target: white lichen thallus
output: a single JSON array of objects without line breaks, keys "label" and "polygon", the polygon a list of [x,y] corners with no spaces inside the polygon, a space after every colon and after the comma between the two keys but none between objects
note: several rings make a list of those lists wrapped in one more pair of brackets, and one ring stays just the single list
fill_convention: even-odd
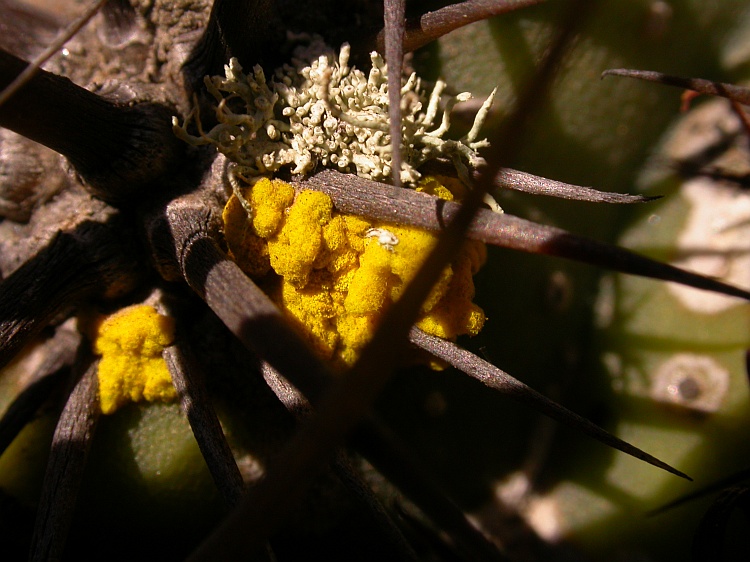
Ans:
[{"label": "white lichen thallus", "polygon": [[[310,174],[318,165],[355,173],[365,178],[386,183],[391,176],[392,149],[389,132],[388,69],[381,55],[371,52],[372,67],[368,74],[349,66],[349,44],[343,44],[338,55],[319,38],[313,37],[304,45],[296,48],[291,62],[276,70],[273,81],[268,82],[261,67],[256,65],[251,73],[245,74],[238,60],[233,58],[227,66],[225,76],[205,77],[206,87],[217,103],[215,112],[218,123],[207,133],[202,130],[197,105],[180,126],[177,117],[173,121],[174,131],[180,138],[193,145],[213,144],[236,165],[236,174],[243,178],[276,172],[288,166],[295,175]],[[455,104],[472,99],[468,91],[450,98],[441,109],[441,98],[446,88],[446,83],[439,79],[428,96],[416,74],[411,74],[402,86],[402,156],[401,182],[413,186],[421,177],[418,168],[427,161],[445,157],[453,162],[460,177],[468,183],[469,169],[475,167],[478,161],[477,149],[488,145],[487,140],[477,140],[494,98],[494,91],[482,105],[469,132],[459,140],[443,138],[450,128],[450,115]],[[190,134],[187,129],[194,122],[199,135]]]}]

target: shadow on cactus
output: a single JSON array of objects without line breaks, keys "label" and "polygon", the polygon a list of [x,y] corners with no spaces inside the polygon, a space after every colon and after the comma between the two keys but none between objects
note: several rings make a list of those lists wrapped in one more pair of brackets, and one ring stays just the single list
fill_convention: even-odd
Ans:
[{"label": "shadow on cactus", "polygon": [[[748,292],[608,245],[503,213],[492,197],[506,189],[609,204],[643,203],[647,197],[605,193],[507,169],[527,122],[546,94],[590,2],[573,2],[524,93],[486,143],[480,129],[493,100],[477,105],[474,126],[457,139],[450,128],[453,106],[470,98],[440,81],[429,86],[406,69],[405,54],[466,24],[538,3],[467,1],[406,18],[405,2],[319,2],[311,15],[304,3],[219,0],[194,3],[112,0],[95,4],[90,24],[71,28],[73,37],[9,94],[0,107],[2,138],[0,357],[8,384],[17,387],[0,420],[0,441],[5,451],[39,415],[61,404],[35,516],[26,521],[24,507],[5,494],[2,508],[19,529],[4,539],[31,552],[31,560],[74,558],[117,541],[125,559],[146,546],[155,558],[286,560],[316,552],[335,559],[507,559],[531,548],[541,560],[556,548],[530,532],[523,546],[497,544],[480,532],[373,407],[396,370],[414,362],[459,370],[489,387],[634,457],[681,477],[685,474],[548,399],[455,342],[480,331],[486,318],[475,303],[473,279],[485,258],[485,244],[559,257],[747,299]],[[179,401],[218,492],[206,520],[171,540],[183,513],[166,514],[158,529],[132,521],[124,528],[114,512],[97,518],[109,534],[97,538],[77,518],[76,507],[97,430],[157,409],[128,403]],[[3,0],[0,9],[12,24],[0,43],[0,85],[8,88],[63,26],[31,7]],[[127,469],[139,471],[141,459],[112,453]],[[374,468],[365,480],[351,460]],[[384,506],[373,486],[393,497]]]},{"label": "shadow on cactus", "polygon": [[[693,99],[702,95],[719,97],[712,105],[704,106],[704,115],[688,122],[693,125],[707,119],[719,134],[714,137],[709,136],[704,145],[698,144],[691,146],[689,154],[680,158],[673,158],[663,163],[687,182],[705,181],[707,186],[714,189],[713,196],[718,200],[720,193],[740,193],[747,189],[747,174],[736,168],[738,164],[744,169],[750,164],[747,143],[750,136],[750,123],[744,107],[750,102],[750,90],[741,86],[702,79],[677,77],[659,72],[627,69],[612,69],[604,72],[601,76],[628,77],[683,89],[683,111],[687,110]],[[655,517],[706,497],[716,496],[696,526],[691,550],[693,560],[738,559],[746,555],[744,536],[747,529],[747,519],[739,514],[746,512],[749,469],[744,469],[701,486],[697,489],[651,511],[650,516]],[[721,116],[732,116],[736,122],[729,129],[721,121]],[[748,375],[748,351],[745,351],[744,377]],[[728,154],[739,158],[740,164]],[[725,217],[732,222],[738,221]]]}]

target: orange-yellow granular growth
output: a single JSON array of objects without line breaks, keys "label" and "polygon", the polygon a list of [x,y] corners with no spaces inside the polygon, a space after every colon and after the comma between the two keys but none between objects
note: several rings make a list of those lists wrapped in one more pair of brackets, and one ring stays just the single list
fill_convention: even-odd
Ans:
[{"label": "orange-yellow granular growth", "polygon": [[161,353],[174,340],[174,322],[172,318],[161,315],[152,307],[147,305],[135,305],[121,310],[101,321],[96,329],[94,351],[101,356],[98,369],[100,407],[103,414],[110,414],[128,402],[151,401],[167,401],[175,399],[177,395],[171,377]]},{"label": "orange-yellow granular growth", "polygon": [[[358,217],[342,215],[336,212],[329,197],[319,192],[303,191],[295,197],[292,186],[281,181],[262,178],[242,193],[254,212],[250,218],[234,195],[226,205],[223,215],[226,241],[232,258],[249,276],[263,281],[271,296],[320,356],[342,366],[354,364],[363,346],[370,340],[386,308],[399,298],[437,240],[436,234],[411,227],[372,222]],[[416,325],[427,333],[448,339],[464,334],[477,335],[486,320],[483,311],[473,303],[474,287],[472,278],[487,258],[484,244],[468,240],[463,250],[443,271],[424,304]],[[461,187],[427,178],[418,189],[448,200],[462,193]]]}]

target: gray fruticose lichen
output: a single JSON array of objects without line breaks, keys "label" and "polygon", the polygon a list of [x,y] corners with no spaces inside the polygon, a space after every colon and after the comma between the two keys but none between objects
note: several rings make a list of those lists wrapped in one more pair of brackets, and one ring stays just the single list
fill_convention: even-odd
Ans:
[{"label": "gray fruticose lichen", "polygon": [[[292,62],[276,70],[272,82],[267,80],[261,67],[257,65],[246,75],[236,57],[225,66],[226,76],[205,77],[206,87],[216,101],[216,125],[208,132],[203,131],[196,106],[181,126],[175,117],[172,125],[178,137],[193,145],[212,144],[237,165],[234,172],[242,178],[275,172],[284,167],[290,167],[293,174],[308,174],[318,165],[355,173],[359,176],[377,181],[388,181],[391,174],[391,147],[388,108],[387,66],[379,53],[371,52],[372,70],[367,74],[349,65],[350,46],[344,43],[338,55],[320,39],[308,37],[308,44],[295,49]],[[494,93],[488,97],[477,113],[471,130],[459,140],[443,139],[450,126],[450,114],[455,104],[472,98],[467,91],[451,98],[441,108],[441,98],[447,84],[439,79],[428,96],[416,74],[412,74],[402,85],[402,144],[403,162],[400,179],[406,185],[413,185],[421,176],[417,168],[425,162],[437,158],[452,159],[460,176],[467,178],[467,165],[473,168],[478,158],[476,150],[488,144],[486,140],[477,140],[478,134],[492,104]],[[187,128],[194,121],[198,136],[188,133]]]}]

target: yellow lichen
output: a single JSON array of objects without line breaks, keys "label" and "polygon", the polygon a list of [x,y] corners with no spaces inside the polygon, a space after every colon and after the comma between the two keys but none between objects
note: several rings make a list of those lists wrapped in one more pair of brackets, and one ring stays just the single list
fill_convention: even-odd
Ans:
[{"label": "yellow lichen", "polygon": [[331,218],[332,206],[330,198],[320,192],[306,191],[299,195],[289,209],[281,229],[278,234],[267,239],[271,265],[274,271],[287,281],[300,288],[306,286],[314,266],[325,254],[323,227]]},{"label": "yellow lichen", "polygon": [[440,180],[431,176],[427,176],[422,179],[416,189],[416,191],[430,194],[447,201],[457,200],[461,200],[465,193],[465,186],[460,180],[453,178],[441,177]]},{"label": "yellow lichen", "polygon": [[291,185],[278,180],[261,181],[252,191],[249,202],[254,211],[252,219],[252,227],[255,234],[262,238],[268,238],[276,233],[285,211],[294,202],[295,192]]},{"label": "yellow lichen", "polygon": [[[436,234],[411,227],[372,222],[358,217],[341,215],[334,211],[330,198],[318,192],[304,191],[294,198],[291,186],[280,181],[263,178],[244,190],[243,195],[253,210],[250,219],[236,197],[231,198],[224,211],[225,237],[232,257],[247,274],[264,282],[271,296],[320,356],[339,365],[351,365],[371,337],[387,307],[398,299],[436,242]],[[486,248],[479,242],[467,241],[463,250],[443,271],[424,304],[416,325],[429,333],[449,340],[463,334],[476,335],[481,329],[485,319],[483,311],[472,302],[474,295],[473,276],[486,259]],[[427,177],[418,189],[449,200],[462,195],[462,186]]]},{"label": "yellow lichen", "polygon": [[153,307],[146,305],[135,305],[121,310],[99,322],[95,332],[94,351],[101,356],[98,372],[100,407],[103,414],[110,414],[128,402],[151,401],[167,401],[175,399],[177,395],[166,364],[161,354],[164,348],[172,343],[174,336],[174,322],[171,318],[158,314]]}]

